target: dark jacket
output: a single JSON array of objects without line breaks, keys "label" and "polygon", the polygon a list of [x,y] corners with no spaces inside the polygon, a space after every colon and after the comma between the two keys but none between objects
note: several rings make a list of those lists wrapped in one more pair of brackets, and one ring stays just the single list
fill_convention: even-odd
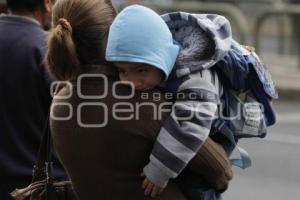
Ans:
[{"label": "dark jacket", "polygon": [[[72,93],[71,97],[63,100],[56,99],[53,103],[53,113],[51,121],[52,134],[55,148],[67,171],[81,200],[99,199],[104,200],[138,200],[147,199],[143,194],[141,186],[143,178],[140,175],[144,166],[149,162],[149,157],[154,139],[154,135],[158,133],[162,124],[160,120],[154,120],[154,112],[152,106],[143,106],[139,112],[140,116],[138,120],[116,120],[113,116],[112,107],[119,102],[133,103],[134,108],[136,103],[149,102],[149,100],[143,100],[137,92],[132,99],[122,100],[115,98],[112,93],[112,85],[117,79],[116,74],[112,67],[100,66],[96,67],[91,67],[83,71],[89,73],[94,73],[109,75],[108,82],[106,87],[101,78],[84,78],[82,82],[80,91],[84,95],[100,95],[104,94],[104,90],[107,89],[107,95],[102,98],[93,99],[89,98],[80,98],[77,93],[78,84],[74,82],[72,90],[68,87],[63,88],[58,95],[59,97],[66,96],[72,91]],[[185,199],[175,184],[171,181],[158,199],[173,200],[181,200]],[[128,87],[124,86],[118,85],[115,90],[118,95],[130,94]],[[84,125],[91,124],[99,124],[104,123],[107,118],[107,122],[106,126],[94,128],[90,128],[79,126],[80,120]],[[128,117],[128,113],[118,113],[117,116]],[[120,106],[119,108],[128,109],[128,106]],[[161,100],[154,103],[159,104]],[[67,119],[69,114],[71,118]],[[104,111],[106,106],[107,112]]]},{"label": "dark jacket", "polygon": [[4,15],[0,15],[0,183],[8,184],[8,181],[30,180],[33,166],[36,160],[36,157],[46,118],[51,101],[50,88],[49,90],[50,81],[43,63],[46,47],[47,34],[38,23],[28,18]]}]

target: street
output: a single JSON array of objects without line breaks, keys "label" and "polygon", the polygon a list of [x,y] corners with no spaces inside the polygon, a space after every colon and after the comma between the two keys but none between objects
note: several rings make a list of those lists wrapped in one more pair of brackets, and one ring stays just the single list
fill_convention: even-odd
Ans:
[{"label": "street", "polygon": [[251,154],[252,161],[252,165],[249,169],[243,170],[234,167],[235,176],[228,191],[224,195],[224,200],[296,200],[300,199],[300,106],[299,102],[275,102],[275,106],[278,112],[278,123],[269,129],[267,137],[263,139],[247,139],[241,140],[239,144]]}]

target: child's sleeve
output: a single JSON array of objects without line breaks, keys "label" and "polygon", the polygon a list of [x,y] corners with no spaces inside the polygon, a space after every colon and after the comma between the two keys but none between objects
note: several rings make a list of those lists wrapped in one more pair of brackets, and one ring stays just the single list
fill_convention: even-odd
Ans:
[{"label": "child's sleeve", "polygon": [[148,179],[158,186],[162,187],[166,186],[170,178],[174,178],[183,170],[199,149],[208,136],[211,128],[212,121],[216,115],[217,105],[219,102],[219,94],[221,90],[217,75],[210,70],[202,70],[204,71],[189,75],[185,81],[179,86],[177,93],[177,100],[175,103],[170,116],[166,120],[155,142],[150,158],[150,163],[144,167],[144,172]]}]

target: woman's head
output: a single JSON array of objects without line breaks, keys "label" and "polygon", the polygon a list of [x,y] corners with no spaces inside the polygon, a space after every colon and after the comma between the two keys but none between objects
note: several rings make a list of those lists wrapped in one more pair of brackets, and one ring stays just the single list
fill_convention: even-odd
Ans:
[{"label": "woman's head", "polygon": [[53,27],[50,33],[48,45],[48,51],[46,59],[51,75],[57,80],[71,80],[76,78],[80,71],[80,65],[97,64],[103,64],[105,61],[105,51],[109,28],[116,15],[116,11],[109,0],[57,0],[53,10],[52,26]]}]

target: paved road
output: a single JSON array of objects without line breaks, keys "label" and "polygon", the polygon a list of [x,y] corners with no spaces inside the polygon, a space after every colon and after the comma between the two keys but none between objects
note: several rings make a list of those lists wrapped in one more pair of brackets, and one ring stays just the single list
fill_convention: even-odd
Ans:
[{"label": "paved road", "polygon": [[242,170],[235,168],[235,176],[228,191],[224,195],[224,200],[300,200],[300,102],[280,102],[275,104],[278,111],[278,124],[269,129],[269,135],[264,139],[248,139],[240,142],[241,146],[245,148],[252,157],[253,165],[252,167],[246,170]]}]

